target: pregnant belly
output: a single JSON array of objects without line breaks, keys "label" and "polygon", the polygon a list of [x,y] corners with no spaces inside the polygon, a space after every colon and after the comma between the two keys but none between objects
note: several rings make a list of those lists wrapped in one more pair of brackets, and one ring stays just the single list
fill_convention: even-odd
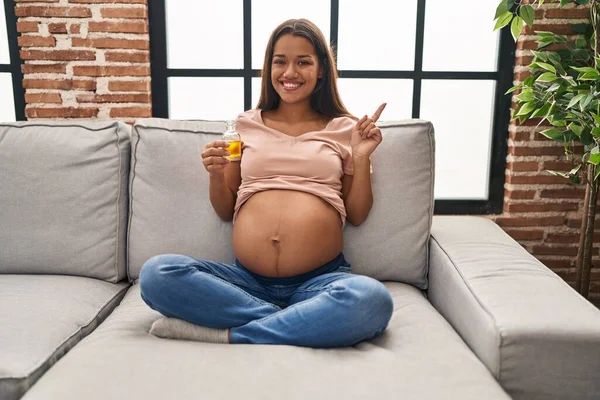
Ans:
[{"label": "pregnant belly", "polygon": [[246,268],[259,275],[270,277],[288,277],[311,271],[334,259],[343,249],[343,237],[339,213],[330,205],[319,197],[303,192],[288,190],[269,190],[254,194],[246,201],[239,211],[234,225],[233,236],[233,244],[236,257]]}]

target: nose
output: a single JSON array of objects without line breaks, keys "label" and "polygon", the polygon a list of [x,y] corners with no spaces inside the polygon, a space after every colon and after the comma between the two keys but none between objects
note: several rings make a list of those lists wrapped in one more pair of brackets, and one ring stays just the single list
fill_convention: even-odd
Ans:
[{"label": "nose", "polygon": [[295,65],[293,63],[289,63],[284,72],[284,78],[290,78],[288,79],[295,78],[297,75],[297,73],[295,69]]}]

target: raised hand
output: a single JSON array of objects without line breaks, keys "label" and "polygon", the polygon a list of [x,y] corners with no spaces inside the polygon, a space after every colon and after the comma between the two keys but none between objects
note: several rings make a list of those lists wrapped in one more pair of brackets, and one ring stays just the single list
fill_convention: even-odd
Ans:
[{"label": "raised hand", "polygon": [[370,155],[382,141],[382,137],[381,130],[375,124],[388,103],[382,103],[370,119],[366,114],[359,120],[357,122],[352,132],[351,145],[353,153],[353,157],[369,157]]}]

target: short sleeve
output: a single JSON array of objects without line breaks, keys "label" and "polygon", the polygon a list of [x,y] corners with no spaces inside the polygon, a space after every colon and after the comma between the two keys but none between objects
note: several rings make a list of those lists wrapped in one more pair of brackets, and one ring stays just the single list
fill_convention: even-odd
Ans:
[{"label": "short sleeve", "polygon": [[348,145],[342,145],[342,152],[341,150],[342,156],[342,169],[344,174],[347,175],[354,175],[354,167],[352,159],[352,150],[350,146]]}]

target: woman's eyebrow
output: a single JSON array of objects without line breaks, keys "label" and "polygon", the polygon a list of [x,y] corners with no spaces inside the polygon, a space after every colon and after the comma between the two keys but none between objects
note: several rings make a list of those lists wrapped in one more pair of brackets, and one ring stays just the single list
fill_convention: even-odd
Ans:
[{"label": "woman's eyebrow", "polygon": [[[310,55],[301,55],[297,56],[297,58],[309,58],[313,56]],[[285,58],[286,56],[283,54],[274,54],[273,58],[274,57],[281,57]]]}]

